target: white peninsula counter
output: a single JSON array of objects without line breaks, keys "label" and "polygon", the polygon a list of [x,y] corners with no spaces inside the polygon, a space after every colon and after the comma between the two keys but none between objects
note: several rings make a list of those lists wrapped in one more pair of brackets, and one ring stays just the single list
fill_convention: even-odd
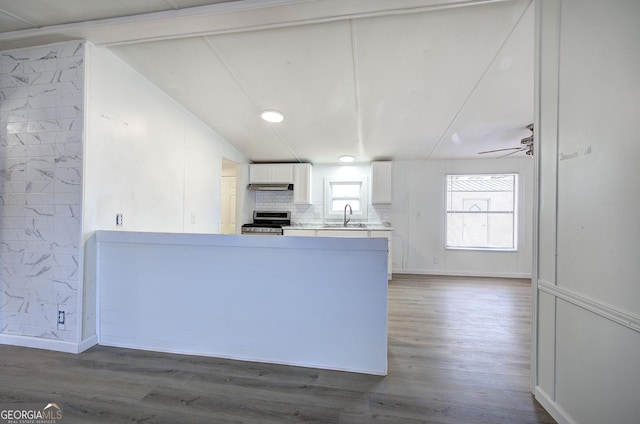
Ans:
[{"label": "white peninsula counter", "polygon": [[104,345],[294,365],[385,375],[387,368],[387,240],[383,238],[342,238],[176,234],[99,231],[95,233],[96,253],[96,282],[98,294],[98,342]]}]

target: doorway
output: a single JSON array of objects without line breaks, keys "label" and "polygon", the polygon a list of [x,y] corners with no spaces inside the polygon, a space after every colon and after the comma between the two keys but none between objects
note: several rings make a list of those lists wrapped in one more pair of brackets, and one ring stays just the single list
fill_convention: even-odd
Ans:
[{"label": "doorway", "polygon": [[236,234],[236,228],[237,176],[237,163],[231,160],[222,157],[221,195],[221,210],[220,214],[221,220],[220,226],[221,234]]}]

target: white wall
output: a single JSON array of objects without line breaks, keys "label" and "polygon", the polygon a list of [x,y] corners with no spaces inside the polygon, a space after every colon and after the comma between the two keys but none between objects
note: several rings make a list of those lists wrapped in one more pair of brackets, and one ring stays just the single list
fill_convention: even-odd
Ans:
[{"label": "white wall", "polygon": [[533,269],[537,295],[534,381],[536,396],[560,423],[637,423],[640,418],[640,293],[639,239],[640,181],[640,139],[638,135],[637,118],[640,114],[640,24],[640,3],[635,0],[600,1],[596,0],[542,0],[537,3],[536,36],[538,46],[536,103],[539,152],[539,184],[537,268]]},{"label": "white wall", "polygon": [[[0,343],[42,347],[77,352],[82,294],[82,162],[84,54],[84,44],[78,41],[0,52]],[[66,322],[64,328],[57,325],[57,309],[66,311]]]},{"label": "white wall", "polygon": [[[489,159],[440,161],[395,161],[393,169],[393,202],[392,207],[393,243],[393,273],[521,277],[530,277],[532,268],[533,182],[533,161],[529,157],[520,159]],[[446,175],[454,173],[517,173],[519,182],[518,217],[518,250],[514,252],[450,250],[446,249],[445,231],[446,219],[445,207],[446,195]]]},{"label": "white wall", "polygon": [[[178,233],[218,233],[220,229],[222,157],[240,163],[238,175],[239,187],[245,186],[248,179],[248,160],[218,135],[107,49],[87,44],[86,111],[86,127],[84,161],[83,231],[87,256],[84,280],[83,339],[88,340],[96,335],[96,264],[91,262],[95,255],[92,234],[98,230],[143,231]],[[238,200],[241,212],[246,197],[242,190]],[[123,226],[116,226],[116,216],[120,212],[123,216]]]},{"label": "white wall", "polygon": [[[247,163],[246,158],[210,129],[107,49],[87,45],[87,112],[85,166],[85,191],[84,230],[86,234],[99,229],[115,229],[133,231],[219,233],[220,213],[220,183],[223,156],[240,163]],[[116,213],[123,213],[123,227],[115,227]]]}]

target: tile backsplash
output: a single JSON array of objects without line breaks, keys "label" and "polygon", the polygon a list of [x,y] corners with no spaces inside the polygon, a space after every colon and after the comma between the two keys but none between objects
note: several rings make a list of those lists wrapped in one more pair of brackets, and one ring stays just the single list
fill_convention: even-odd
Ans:
[{"label": "tile backsplash", "polygon": [[[291,211],[291,218],[293,223],[316,223],[323,222],[323,202],[314,200],[312,204],[306,205],[294,204],[292,191],[255,191],[255,210]],[[367,222],[391,222],[391,205],[372,205],[370,204],[368,208],[368,215]]]}]

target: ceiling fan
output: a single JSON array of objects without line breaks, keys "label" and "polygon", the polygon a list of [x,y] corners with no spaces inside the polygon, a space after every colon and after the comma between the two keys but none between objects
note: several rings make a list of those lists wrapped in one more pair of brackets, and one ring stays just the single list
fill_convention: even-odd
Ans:
[{"label": "ceiling fan", "polygon": [[510,152],[498,157],[504,157],[524,151],[526,155],[532,156],[534,151],[533,144],[533,134],[534,129],[533,124],[529,124],[527,127],[532,133],[530,136],[521,139],[520,143],[521,145],[517,147],[500,149],[479,152],[476,154],[483,154],[506,151],[510,151]]}]

